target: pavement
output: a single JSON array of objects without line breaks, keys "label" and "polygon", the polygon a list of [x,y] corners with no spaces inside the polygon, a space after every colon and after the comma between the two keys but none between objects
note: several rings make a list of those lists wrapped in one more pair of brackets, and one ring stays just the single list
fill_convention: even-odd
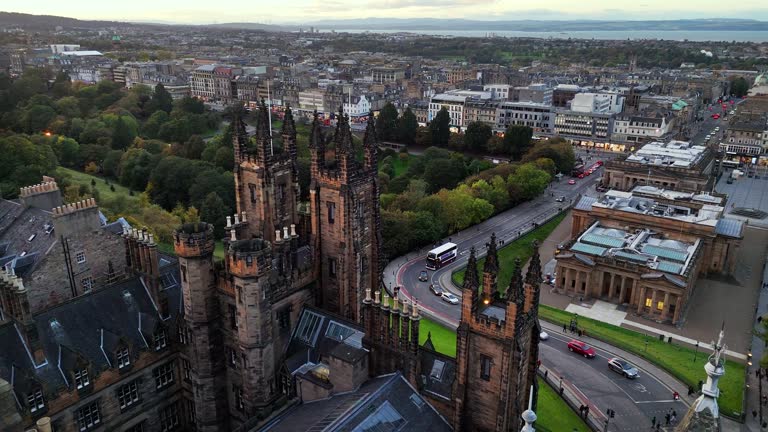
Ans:
[{"label": "pavement", "polygon": [[[747,387],[746,396],[746,425],[749,431],[756,431],[766,430],[766,428],[759,428],[761,423],[768,421],[768,407],[760,404],[761,396],[768,394],[768,377],[761,375],[759,378],[757,374],[761,360],[766,353],[765,348],[765,342],[757,335],[765,332],[765,327],[761,321],[768,318],[768,273],[768,257],[763,256],[762,282],[756,307],[756,315],[762,318],[760,322],[755,319],[753,329],[755,333],[752,338],[752,352],[753,356],[752,360],[753,366],[748,366],[746,383]],[[757,412],[757,416],[750,414],[754,411]]]}]

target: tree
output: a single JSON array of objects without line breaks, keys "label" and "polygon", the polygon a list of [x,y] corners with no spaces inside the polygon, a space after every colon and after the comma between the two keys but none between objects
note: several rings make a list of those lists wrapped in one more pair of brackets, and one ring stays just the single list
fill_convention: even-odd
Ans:
[{"label": "tree", "polygon": [[450,137],[450,127],[451,123],[450,116],[446,108],[442,107],[433,120],[430,122],[429,127],[431,134],[431,144],[442,147],[447,147]]},{"label": "tree", "polygon": [[561,138],[555,138],[548,141],[539,141],[523,158],[523,162],[534,162],[539,159],[543,158],[552,160],[554,162],[557,172],[568,173],[572,171],[575,164],[575,156],[572,145]]},{"label": "tree", "polygon": [[169,92],[165,89],[161,82],[155,86],[155,90],[149,103],[149,111],[154,112],[160,110],[170,113],[173,108],[173,101],[172,97]]},{"label": "tree", "polygon": [[550,175],[544,171],[537,168],[533,163],[526,163],[517,168],[516,172],[508,178],[508,183],[515,186],[520,189],[522,199],[527,200],[533,199],[545,190],[551,179]]},{"label": "tree", "polygon": [[33,133],[45,130],[57,114],[50,106],[44,105],[34,105],[24,112],[22,119],[23,128],[28,133]]},{"label": "tree", "polygon": [[406,109],[398,120],[398,134],[402,142],[408,144],[413,144],[416,142],[416,138],[418,127],[418,122],[415,115],[410,108],[406,108]]},{"label": "tree", "polygon": [[749,89],[749,84],[744,77],[739,76],[732,81],[731,86],[731,94],[737,97],[743,97],[748,93]]},{"label": "tree", "polygon": [[0,137],[0,154],[4,155],[0,159],[0,195],[7,198],[16,197],[20,187],[38,183],[42,175],[51,173],[56,168],[57,162],[55,154],[47,143],[35,144],[24,135],[11,135],[7,137]]},{"label": "tree", "polygon": [[514,160],[520,160],[530,147],[533,133],[532,129],[528,126],[512,125],[506,129],[504,140],[504,147],[505,153],[509,155]]},{"label": "tree", "polygon": [[205,148],[205,143],[200,135],[192,135],[186,142],[184,146],[186,151],[186,157],[192,159],[200,159],[203,151]]},{"label": "tree", "polygon": [[113,149],[124,150],[128,148],[132,143],[135,136],[133,134],[122,117],[118,117],[114,125],[112,133],[112,139],[111,144]]},{"label": "tree", "polygon": [[464,135],[464,145],[467,150],[479,153],[487,151],[487,144],[493,134],[491,127],[483,122],[476,121],[469,123]]},{"label": "tree", "polygon": [[142,129],[144,135],[149,138],[157,138],[159,135],[161,127],[170,120],[168,113],[162,110],[158,110],[151,114],[149,118],[145,123]]},{"label": "tree", "polygon": [[103,161],[102,165],[103,175],[111,177],[116,177],[118,172],[120,161],[124,153],[123,151],[119,150],[110,150],[106,155]]},{"label": "tree", "polygon": [[219,238],[223,237],[226,223],[226,216],[230,214],[223,201],[216,193],[212,192],[207,194],[200,209],[200,219],[214,225],[214,232],[215,238]]},{"label": "tree", "polygon": [[376,130],[380,140],[385,141],[395,141],[399,140],[398,133],[398,114],[397,110],[393,104],[389,101],[382,109],[376,119]]},{"label": "tree", "polygon": [[[466,175],[466,169],[463,163],[456,159],[451,158],[447,159],[437,159],[427,162],[423,178],[429,186],[429,191],[433,193],[445,188],[450,189],[456,186]],[[393,186],[390,183],[390,188]]]},{"label": "tree", "polygon": [[73,139],[59,136],[53,139],[53,144],[52,146],[60,164],[67,167],[74,168],[80,163],[80,148],[79,143]]},{"label": "tree", "polygon": [[426,127],[418,127],[416,132],[415,139],[415,145],[422,147],[428,147],[432,146],[432,136],[430,128]]}]

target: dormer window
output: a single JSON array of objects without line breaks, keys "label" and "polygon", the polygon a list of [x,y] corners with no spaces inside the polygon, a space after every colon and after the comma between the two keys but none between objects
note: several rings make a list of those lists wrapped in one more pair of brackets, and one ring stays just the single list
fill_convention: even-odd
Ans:
[{"label": "dormer window", "polygon": [[129,349],[126,347],[117,349],[116,356],[118,369],[121,369],[131,364],[131,362]]},{"label": "dormer window", "polygon": [[76,261],[78,264],[82,264],[86,262],[86,256],[84,251],[81,251],[76,253]]},{"label": "dormer window", "polygon": [[74,372],[75,383],[77,389],[82,389],[88,386],[90,383],[87,367]]},{"label": "dormer window", "polygon": [[29,409],[30,413],[34,413],[44,408],[45,406],[45,401],[43,396],[42,389],[38,387],[30,392],[27,396],[27,405]]},{"label": "dormer window", "polygon": [[165,329],[159,329],[154,336],[154,345],[155,351],[159,351],[167,346],[167,335]]}]

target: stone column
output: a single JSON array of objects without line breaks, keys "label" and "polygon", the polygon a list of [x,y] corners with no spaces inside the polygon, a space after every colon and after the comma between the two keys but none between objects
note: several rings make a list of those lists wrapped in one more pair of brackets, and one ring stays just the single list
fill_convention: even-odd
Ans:
[{"label": "stone column", "polygon": [[643,286],[639,287],[639,288],[636,301],[637,311],[638,314],[641,314],[645,303],[645,299],[646,293],[647,288]]},{"label": "stone column", "polygon": [[617,277],[621,278],[620,277],[614,273],[611,273],[610,286],[609,285],[608,298],[612,300],[614,296],[615,288],[615,281]]},{"label": "stone column", "polygon": [[669,303],[670,293],[666,291],[664,293],[664,303],[661,317],[664,320],[668,319],[669,311]]},{"label": "stone column", "polygon": [[600,298],[602,295],[602,289],[605,282],[605,277],[606,273],[602,271],[600,271],[600,273],[597,286],[592,288],[592,295],[596,298]]},{"label": "stone column", "polygon": [[682,296],[676,295],[674,296],[675,300],[675,310],[673,318],[673,323],[677,323],[679,321],[681,312],[682,312],[681,304],[681,300]]},{"label": "stone column", "polygon": [[625,277],[624,278],[620,287],[620,291],[619,295],[618,304],[620,304],[624,303],[626,294],[626,289],[627,281],[631,281],[631,278]]},{"label": "stone column", "polygon": [[656,303],[657,296],[658,290],[653,288],[652,293],[650,311],[649,317],[653,317],[655,315]]}]

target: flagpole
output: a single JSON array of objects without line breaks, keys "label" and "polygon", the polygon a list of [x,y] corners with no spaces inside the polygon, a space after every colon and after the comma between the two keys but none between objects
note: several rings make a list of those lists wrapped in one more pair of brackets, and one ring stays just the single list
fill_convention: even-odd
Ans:
[{"label": "flagpole", "polygon": [[270,92],[270,83],[268,79],[267,84],[267,88],[269,104],[268,113],[269,130],[270,134],[270,147],[271,155],[274,155],[273,147],[272,134],[273,130],[272,132],[271,112],[272,104]]}]

